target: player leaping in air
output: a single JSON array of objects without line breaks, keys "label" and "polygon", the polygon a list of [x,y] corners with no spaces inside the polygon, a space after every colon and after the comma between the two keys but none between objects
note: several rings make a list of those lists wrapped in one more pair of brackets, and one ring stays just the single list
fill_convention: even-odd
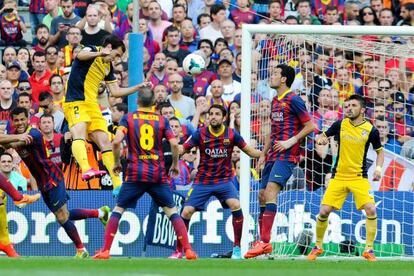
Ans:
[{"label": "player leaping in air", "polygon": [[347,118],[336,122],[325,132],[320,135],[316,141],[318,144],[325,145],[329,142],[328,137],[335,136],[339,142],[338,157],[334,165],[332,176],[327,189],[323,197],[316,225],[316,245],[308,256],[308,260],[315,260],[319,255],[323,253],[322,245],[325,231],[328,225],[328,220],[329,214],[334,210],[340,210],[350,191],[354,194],[356,209],[366,211],[366,246],[362,256],[369,261],[376,261],[373,246],[377,230],[377,216],[374,198],[371,192],[371,187],[367,177],[367,170],[366,157],[368,148],[371,143],[377,153],[376,166],[373,177],[374,182],[380,180],[382,168],[384,161],[384,154],[378,130],[368,121],[364,118],[365,106],[365,100],[359,95],[351,95],[347,101],[345,113]]},{"label": "player leaping in air", "polygon": [[122,184],[115,208],[114,208],[107,226],[104,237],[104,246],[94,257],[94,259],[109,259],[111,245],[116,234],[121,217],[126,208],[135,208],[138,200],[145,192],[149,193],[158,206],[162,207],[165,213],[170,220],[177,235],[177,241],[183,245],[187,259],[195,259],[198,257],[192,249],[188,239],[186,228],[182,219],[178,213],[168,182],[165,167],[162,139],[167,139],[170,143],[173,155],[173,160],[172,169],[176,175],[179,171],[178,166],[178,139],[176,139],[170,127],[167,119],[160,115],[155,113],[155,109],[154,105],[155,101],[154,93],[148,88],[144,88],[139,90],[138,99],[138,103],[139,107],[138,111],[128,113],[122,118],[113,141],[113,148],[115,159],[115,172],[119,173],[121,171],[120,156],[120,150],[121,144],[125,137],[128,145],[128,165],[125,174],[126,181]]},{"label": "player leaping in air", "polygon": [[58,222],[64,229],[68,236],[75,244],[77,251],[75,258],[85,258],[89,256],[80,238],[73,220],[80,220],[88,218],[99,218],[106,225],[110,209],[106,206],[96,209],[73,209],[68,211],[66,204],[69,198],[66,192],[63,173],[59,167],[49,158],[47,148],[45,144],[45,139],[40,131],[34,128],[29,128],[28,110],[21,107],[17,107],[11,112],[12,122],[17,135],[10,135],[10,137],[15,137],[23,134],[27,134],[31,137],[29,141],[21,141],[9,142],[0,139],[0,143],[7,148],[14,148],[22,159],[35,179],[40,190],[44,201],[47,206],[54,214]]},{"label": "player leaping in air", "polygon": [[276,213],[277,209],[276,205],[278,193],[281,191],[292,174],[293,169],[299,161],[300,153],[300,147],[299,142],[314,131],[314,126],[307,110],[305,104],[301,98],[290,90],[295,77],[295,72],[293,68],[284,64],[280,64],[271,70],[270,79],[270,87],[276,89],[277,95],[272,99],[271,116],[271,131],[266,138],[265,144],[262,155],[259,160],[259,164],[266,162],[262,175],[262,180],[259,193],[261,194],[261,209],[259,218],[260,232],[260,242],[258,242],[245,254],[245,258],[252,258],[263,254],[270,253],[273,251],[270,241],[271,231]]},{"label": "player leaping in air", "polygon": [[[262,152],[257,150],[246,144],[243,138],[234,130],[228,127],[223,124],[226,118],[227,112],[223,106],[215,104],[210,107],[208,112],[209,116],[210,125],[197,130],[182,146],[179,146],[180,153],[188,152],[194,147],[198,147],[200,151],[200,162],[195,180],[193,186],[189,191],[185,203],[184,208],[181,215],[188,229],[189,223],[192,216],[196,211],[204,210],[205,205],[211,196],[215,196],[220,201],[224,208],[230,208],[232,212],[232,217],[234,236],[234,245],[231,259],[241,259],[240,243],[242,235],[243,219],[243,215],[240,205],[238,193],[232,181],[233,172],[231,159],[234,146],[236,146],[251,157],[259,158]],[[182,254],[182,245],[177,241],[177,251],[170,257],[180,258]]]},{"label": "player leaping in air", "polygon": [[85,141],[88,137],[100,148],[102,155],[102,160],[110,175],[114,189],[115,195],[119,190],[121,183],[121,178],[113,173],[114,164],[114,159],[111,146],[109,139],[106,120],[102,116],[101,110],[97,101],[98,93],[98,89],[101,82],[105,81],[112,96],[116,97],[120,97],[128,95],[143,87],[152,86],[148,81],[128,88],[120,88],[113,73],[112,61],[120,58],[125,51],[125,47],[122,41],[115,36],[111,35],[106,37],[103,43],[103,47],[87,46],[80,51],[73,63],[71,73],[68,80],[67,89],[63,106],[64,113],[69,125],[73,140],[72,145],[72,152],[75,158],[82,170],[82,179],[86,180],[104,175],[107,172],[92,169],[88,161]]}]

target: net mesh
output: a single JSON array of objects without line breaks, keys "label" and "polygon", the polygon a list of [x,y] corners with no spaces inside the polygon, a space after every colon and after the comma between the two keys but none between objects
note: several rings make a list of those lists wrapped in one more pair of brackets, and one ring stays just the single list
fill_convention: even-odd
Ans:
[{"label": "net mesh", "polygon": [[[274,255],[281,256],[307,254],[315,241],[316,218],[324,191],[329,183],[330,173],[334,161],[337,155],[337,145],[333,138],[327,146],[315,145],[314,140],[317,135],[328,128],[333,122],[344,117],[344,102],[352,93],[364,96],[367,104],[366,117],[378,128],[385,151],[385,161],[381,181],[372,181],[372,175],[375,169],[376,153],[370,147],[366,159],[369,177],[376,203],[378,215],[378,230],[374,248],[379,256],[413,256],[412,231],[412,222],[413,204],[409,201],[412,197],[413,139],[412,95],[413,89],[414,49],[410,40],[400,37],[376,36],[362,36],[346,37],[327,35],[276,35],[256,33],[253,37],[252,60],[250,127],[251,139],[259,149],[263,148],[266,135],[270,132],[271,108],[271,100],[276,93],[269,85],[269,78],[276,65],[283,63],[292,66],[296,72],[295,80],[291,88],[305,101],[317,130],[303,141],[301,161],[294,171],[284,191],[279,194],[277,215],[273,227],[271,240],[274,244]],[[328,228],[325,234],[324,244],[326,255],[360,255],[365,243],[365,212],[356,210],[352,195],[349,195],[342,209],[330,215]],[[260,173],[252,182],[250,190],[250,212],[253,218],[250,229],[253,229],[251,242],[259,238],[258,216],[260,211],[259,190]],[[252,160],[252,168],[256,168],[256,163]]]}]

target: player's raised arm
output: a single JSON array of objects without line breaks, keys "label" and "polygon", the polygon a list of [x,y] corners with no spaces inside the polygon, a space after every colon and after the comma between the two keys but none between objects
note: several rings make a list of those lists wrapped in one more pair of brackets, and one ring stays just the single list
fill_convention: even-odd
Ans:
[{"label": "player's raised arm", "polygon": [[78,59],[82,61],[85,61],[97,58],[98,57],[103,57],[109,55],[110,51],[110,49],[108,48],[104,48],[100,51],[95,51],[91,48],[89,47],[85,47],[78,53],[77,58]]},{"label": "player's raised arm", "polygon": [[107,84],[108,87],[112,96],[115,97],[123,97],[131,94],[145,87],[153,88],[151,82],[145,82],[135,85],[131,87],[125,88],[121,88],[119,87],[117,82],[112,82]]}]

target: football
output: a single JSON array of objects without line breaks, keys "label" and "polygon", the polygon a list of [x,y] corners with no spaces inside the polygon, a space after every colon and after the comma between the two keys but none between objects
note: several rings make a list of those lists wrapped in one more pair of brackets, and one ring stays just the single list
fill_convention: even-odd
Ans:
[{"label": "football", "polygon": [[186,73],[193,76],[194,75],[200,74],[205,68],[205,62],[203,57],[199,55],[195,54],[188,54],[183,61],[183,68]]}]

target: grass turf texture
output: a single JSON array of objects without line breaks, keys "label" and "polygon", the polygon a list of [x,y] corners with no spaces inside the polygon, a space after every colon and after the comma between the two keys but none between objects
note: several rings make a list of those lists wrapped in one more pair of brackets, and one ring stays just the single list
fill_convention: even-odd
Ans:
[{"label": "grass turf texture", "polygon": [[96,276],[107,275],[117,276],[122,275],[172,275],[177,276],[188,275],[207,276],[232,275],[242,276],[247,275],[297,275],[301,276],[326,275],[341,276],[362,275],[366,276],[373,275],[377,276],[382,275],[392,276],[399,275],[413,275],[414,267],[414,262],[397,260],[369,263],[363,260],[319,260],[315,262],[311,262],[304,260],[246,260],[234,261],[226,259],[202,259],[195,261],[141,258],[115,258],[105,261],[97,261],[89,259],[83,260],[77,260],[61,257],[28,257],[15,260],[0,257],[0,275],[22,275],[37,276],[56,275],[60,276],[69,275],[92,275]]}]

